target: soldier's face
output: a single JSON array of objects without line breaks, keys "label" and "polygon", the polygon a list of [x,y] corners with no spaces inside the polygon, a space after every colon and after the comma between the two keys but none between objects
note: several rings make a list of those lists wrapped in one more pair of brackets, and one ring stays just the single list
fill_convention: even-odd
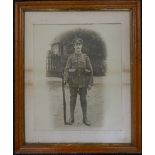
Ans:
[{"label": "soldier's face", "polygon": [[81,52],[82,48],[82,44],[80,42],[76,42],[74,45],[74,47],[75,51],[80,52]]}]

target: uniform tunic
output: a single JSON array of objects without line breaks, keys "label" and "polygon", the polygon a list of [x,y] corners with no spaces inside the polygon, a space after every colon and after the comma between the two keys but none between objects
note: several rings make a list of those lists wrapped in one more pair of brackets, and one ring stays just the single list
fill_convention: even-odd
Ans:
[{"label": "uniform tunic", "polygon": [[65,69],[64,76],[65,81],[67,81],[68,82],[70,87],[82,88],[87,87],[89,86],[87,85],[93,85],[93,72],[89,57],[85,54],[81,53],[78,54],[74,53],[75,54],[71,54],[68,59],[67,62]]}]

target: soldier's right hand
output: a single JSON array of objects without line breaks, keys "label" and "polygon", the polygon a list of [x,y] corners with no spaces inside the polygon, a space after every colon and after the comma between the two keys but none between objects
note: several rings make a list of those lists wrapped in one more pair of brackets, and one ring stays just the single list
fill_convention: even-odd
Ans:
[{"label": "soldier's right hand", "polygon": [[68,82],[64,81],[64,85],[66,85],[66,83]]},{"label": "soldier's right hand", "polygon": [[93,87],[91,85],[88,85],[88,90],[89,90]]},{"label": "soldier's right hand", "polygon": [[70,71],[68,72],[72,73],[76,71],[76,69],[72,68],[68,70]]}]

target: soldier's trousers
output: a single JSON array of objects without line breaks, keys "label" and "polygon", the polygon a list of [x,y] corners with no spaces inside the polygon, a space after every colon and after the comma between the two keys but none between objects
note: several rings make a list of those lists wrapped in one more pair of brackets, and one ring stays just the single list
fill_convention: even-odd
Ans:
[{"label": "soldier's trousers", "polygon": [[70,111],[71,119],[75,120],[74,119],[74,112],[76,104],[77,94],[81,95],[80,96],[81,108],[82,108],[83,116],[83,120],[87,119],[87,102],[86,98],[87,92],[87,88],[85,87],[81,88],[75,87],[70,87]]}]

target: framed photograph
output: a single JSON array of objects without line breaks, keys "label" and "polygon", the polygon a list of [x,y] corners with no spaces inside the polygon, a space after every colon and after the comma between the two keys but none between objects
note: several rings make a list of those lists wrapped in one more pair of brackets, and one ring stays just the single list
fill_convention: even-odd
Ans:
[{"label": "framed photograph", "polygon": [[116,153],[141,153],[141,0],[119,0],[115,1],[111,0],[95,0],[84,1],[69,0],[55,1],[57,0],[41,1],[15,1],[14,2],[14,61],[14,118],[15,128],[14,132],[15,148],[14,147],[15,154],[32,153]]}]

